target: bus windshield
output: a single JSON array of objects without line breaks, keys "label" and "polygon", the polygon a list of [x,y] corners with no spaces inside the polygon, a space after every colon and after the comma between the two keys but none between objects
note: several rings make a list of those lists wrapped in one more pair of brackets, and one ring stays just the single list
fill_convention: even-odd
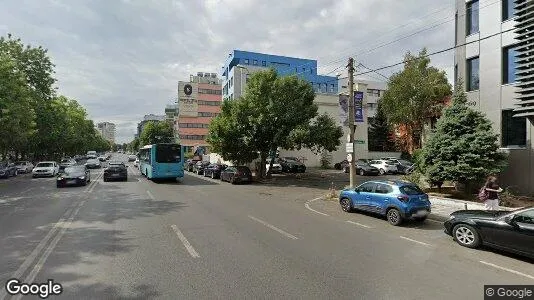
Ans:
[{"label": "bus windshield", "polygon": [[156,147],[156,154],[155,152],[156,158],[156,162],[159,163],[177,163],[181,162],[181,150],[180,145],[176,144],[158,144]]}]

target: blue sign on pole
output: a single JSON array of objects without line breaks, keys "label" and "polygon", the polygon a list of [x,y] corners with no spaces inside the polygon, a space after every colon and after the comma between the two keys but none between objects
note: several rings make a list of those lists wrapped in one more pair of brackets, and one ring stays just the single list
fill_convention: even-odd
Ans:
[{"label": "blue sign on pole", "polygon": [[355,117],[355,122],[359,123],[363,123],[364,122],[363,109],[363,96],[364,96],[363,92],[359,91],[356,91],[354,95],[354,99]]}]

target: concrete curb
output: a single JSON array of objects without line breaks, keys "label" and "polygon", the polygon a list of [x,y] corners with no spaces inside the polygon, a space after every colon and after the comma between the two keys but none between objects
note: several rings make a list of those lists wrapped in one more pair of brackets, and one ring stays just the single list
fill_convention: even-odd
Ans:
[{"label": "concrete curb", "polygon": [[[485,206],[481,203],[474,202],[470,201],[460,200],[430,196],[428,197],[432,204],[436,204],[449,207],[460,210],[465,210],[466,208],[470,210],[485,210]],[[518,208],[514,208],[499,206],[500,209],[510,211]]]}]

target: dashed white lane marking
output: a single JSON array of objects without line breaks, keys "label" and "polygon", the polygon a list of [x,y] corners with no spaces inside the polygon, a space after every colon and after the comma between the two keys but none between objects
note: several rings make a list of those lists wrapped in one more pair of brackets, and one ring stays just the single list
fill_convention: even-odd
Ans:
[{"label": "dashed white lane marking", "polygon": [[148,195],[152,200],[157,200],[155,198],[149,190],[146,191]]},{"label": "dashed white lane marking", "polygon": [[185,247],[186,249],[193,258],[197,258],[200,257],[198,253],[189,242],[176,225],[171,225],[171,227],[178,237]]},{"label": "dashed white lane marking", "polygon": [[428,247],[431,246],[430,244],[419,241],[409,238],[402,236],[399,237],[405,240],[411,241],[412,242],[417,243],[421,245],[428,246]]},{"label": "dashed white lane marking", "polygon": [[478,261],[481,263],[491,267],[505,271],[518,275],[534,280],[534,276],[523,273],[515,270],[503,267],[487,262],[483,261]]},{"label": "dashed white lane marking", "polygon": [[348,220],[345,222],[352,224],[362,227],[367,228],[371,228],[373,227],[363,224]]},{"label": "dashed white lane marking", "polygon": [[321,199],[324,197],[319,197],[311,200],[309,200],[305,203],[305,207],[309,210],[321,215],[328,216],[329,216],[328,214],[321,212],[311,208],[310,205],[310,203]]},{"label": "dashed white lane marking", "polygon": [[274,226],[262,220],[261,220],[249,215],[248,217],[253,220],[275,231],[291,239],[295,239],[293,240],[299,239],[295,236],[290,234],[285,231]]}]

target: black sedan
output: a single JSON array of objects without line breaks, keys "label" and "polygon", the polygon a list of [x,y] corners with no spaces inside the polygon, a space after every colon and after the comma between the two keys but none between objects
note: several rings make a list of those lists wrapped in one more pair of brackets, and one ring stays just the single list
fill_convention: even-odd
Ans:
[{"label": "black sedan", "polygon": [[76,166],[66,167],[63,172],[57,177],[56,184],[58,188],[65,187],[70,185],[81,186],[85,186],[90,180],[90,173],[88,169],[82,165]]},{"label": "black sedan", "polygon": [[282,172],[291,173],[305,173],[306,167],[304,164],[298,161],[285,158],[281,158],[280,160],[280,164],[282,167]]},{"label": "black sedan", "polygon": [[201,161],[197,161],[196,164],[193,165],[193,172],[194,172],[198,175],[203,175],[204,173],[204,169],[210,164],[209,162]]},{"label": "black sedan", "polygon": [[[372,175],[376,176],[379,175],[379,169],[368,164],[364,163],[357,162],[355,168],[356,166],[356,173],[362,176],[368,175]],[[349,173],[350,171],[349,167],[348,165],[344,167],[344,171],[345,173]]]},{"label": "black sedan", "polygon": [[211,164],[209,165],[203,169],[204,176],[206,177],[210,177],[213,178],[211,179],[220,178],[221,173],[226,167],[225,165],[221,164]]},{"label": "black sedan", "polygon": [[471,248],[476,248],[483,245],[511,252],[532,258],[534,258],[534,206],[513,211],[494,211],[472,210],[457,211],[451,214],[449,219],[444,223],[445,233],[452,236],[457,243],[463,246]]},{"label": "black sedan", "polygon": [[124,163],[120,162],[109,162],[108,167],[104,169],[103,179],[105,183],[106,182],[112,180],[118,180],[127,181],[128,177],[127,172],[128,174],[127,169]]},{"label": "black sedan", "polygon": [[250,169],[248,167],[244,166],[230,166],[221,172],[220,179],[223,181],[227,181],[233,184],[238,183],[248,182],[252,182],[252,173]]}]

